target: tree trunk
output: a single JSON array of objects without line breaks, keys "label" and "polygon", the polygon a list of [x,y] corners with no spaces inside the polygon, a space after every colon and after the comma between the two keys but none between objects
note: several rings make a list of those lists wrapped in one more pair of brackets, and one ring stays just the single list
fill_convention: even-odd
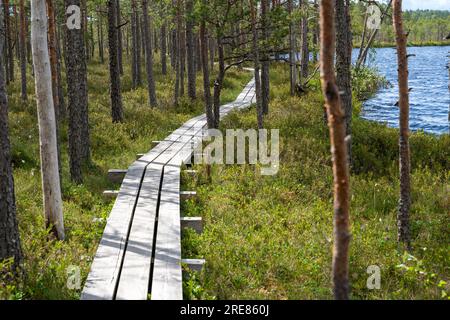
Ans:
[{"label": "tree trunk", "polygon": [[156,89],[153,71],[153,59],[152,44],[150,34],[151,34],[149,17],[148,14],[148,0],[142,0],[143,22],[143,27],[144,31],[143,36],[145,40],[146,48],[146,65],[148,86],[149,98],[149,102],[150,106],[155,107],[157,106]]},{"label": "tree trunk", "polygon": [[138,87],[137,80],[137,67],[139,63],[137,59],[137,52],[138,48],[137,41],[137,21],[138,17],[137,13],[136,0],[131,0],[131,9],[132,7],[131,16],[131,30],[132,36],[131,34],[132,40],[131,38],[132,46],[132,63],[131,67],[132,75],[132,88],[135,89]]},{"label": "tree trunk", "polygon": [[36,97],[38,112],[40,140],[41,165],[42,181],[42,188],[44,195],[44,209],[47,228],[51,228],[52,232],[58,239],[63,240],[65,236],[64,229],[61,190],[59,175],[59,169],[57,153],[56,120],[52,96],[52,88],[50,63],[47,40],[47,18],[45,0],[31,0],[31,7],[32,19],[31,28],[31,36],[33,59],[35,74]]},{"label": "tree trunk", "polygon": [[104,62],[104,48],[103,29],[102,14],[99,12],[97,13],[98,17],[98,27],[99,51],[100,60],[103,65]]},{"label": "tree trunk", "polygon": [[261,87],[260,68],[258,40],[257,20],[256,11],[254,0],[250,0],[251,20],[252,33],[253,37],[252,41],[253,51],[254,71],[255,83],[257,112],[258,128],[261,129],[263,128],[263,111],[261,101]]},{"label": "tree trunk", "polygon": [[[265,115],[267,115],[269,111],[270,89],[270,58],[268,54],[264,53],[262,64],[261,81],[261,95],[262,93],[261,100],[262,110]],[[266,43],[269,41],[269,25],[268,12],[270,8],[269,0],[261,0],[261,14],[262,26],[263,38]]]},{"label": "tree trunk", "polygon": [[187,65],[188,87],[188,95],[192,100],[196,100],[196,72],[194,55],[195,55],[194,33],[193,30],[194,26],[192,14],[193,14],[193,0],[185,0],[186,14],[186,36],[187,58]]},{"label": "tree trunk", "polygon": [[[202,55],[201,62],[202,60],[203,80],[204,96],[205,104],[205,111],[207,118],[208,128],[213,130],[214,126],[214,114],[212,108],[210,85],[209,69],[208,62],[208,49],[209,43],[206,28],[206,16],[202,16],[200,28],[200,39],[201,55]],[[206,6],[206,0],[203,0],[203,6]]]},{"label": "tree trunk", "polygon": [[302,5],[303,13],[304,15],[301,20],[302,43],[301,58],[301,76],[304,82],[308,77],[309,58],[308,35],[308,2],[304,0],[303,1],[301,5]]},{"label": "tree trunk", "polygon": [[410,188],[411,190],[410,173],[410,157],[409,134],[409,97],[408,74],[407,41],[407,36],[404,32],[402,14],[402,0],[393,0],[393,21],[396,37],[398,65],[399,98],[400,120],[400,137],[399,141],[400,165],[400,196],[398,216],[397,218],[398,224],[398,241],[403,242],[406,246],[407,250],[411,250],[411,237],[410,233],[409,220],[411,201]]},{"label": "tree trunk", "polygon": [[117,38],[118,40],[117,31],[118,29],[116,25],[117,18],[116,9],[116,0],[108,0],[108,29],[109,51],[110,86],[111,103],[112,113],[112,122],[123,122],[123,109],[121,91],[120,71],[119,68],[118,55]]},{"label": "tree trunk", "polygon": [[[297,80],[296,77],[296,66],[295,33],[294,29],[295,30],[293,22],[290,22],[289,27],[289,52],[290,74],[290,90],[291,96],[295,96],[295,89]],[[293,11],[293,0],[288,0],[288,6],[289,14],[292,15]]]},{"label": "tree trunk", "polygon": [[[85,56],[83,29],[72,29],[66,28],[66,48],[67,52],[66,61],[69,119],[69,128],[68,137],[69,151],[71,180],[76,183],[80,184],[83,182],[82,169],[82,165],[90,160],[90,148],[87,89],[87,72]],[[75,5],[80,6],[80,0],[65,0],[66,6]]]},{"label": "tree trunk", "polygon": [[167,75],[167,23],[165,22],[164,21],[161,27],[161,53],[160,51],[161,57],[161,63],[162,73],[163,75]]},{"label": "tree trunk", "polygon": [[[2,151],[0,154],[0,263],[6,259],[14,258],[12,269],[13,272],[19,268],[22,258],[22,254],[17,220],[16,215],[16,209],[14,183],[11,161],[11,152],[9,136],[8,113],[8,101],[5,83],[5,74],[3,60],[0,58],[0,147]],[[0,33],[4,33],[3,16],[3,11],[0,14]],[[4,37],[0,38],[0,52],[3,52],[4,46]]]},{"label": "tree trunk", "polygon": [[136,23],[136,76],[137,86],[142,86],[142,65],[141,67],[142,59],[142,40],[141,23],[140,16],[137,4],[136,5],[136,17],[135,15]]},{"label": "tree trunk", "polygon": [[321,32],[321,50],[320,54],[321,66],[321,76],[322,88],[328,113],[328,117],[331,145],[331,150],[333,162],[334,188],[334,240],[332,272],[335,299],[342,300],[349,299],[349,286],[348,271],[350,235],[349,226],[349,207],[350,199],[349,174],[346,141],[345,115],[341,105],[341,101],[338,88],[336,84],[334,65],[335,41],[334,8],[334,0],[321,0],[320,14]]},{"label": "tree trunk", "polygon": [[[367,58],[368,53],[379,31],[379,29],[375,29],[372,33],[370,37],[366,46],[361,48],[360,47],[361,54],[360,52],[360,57],[357,61],[356,64],[356,68],[360,68],[365,62]],[[380,23],[383,23],[384,20],[387,15],[392,3],[392,0],[390,0],[384,12],[382,12]]]},{"label": "tree trunk", "polygon": [[180,96],[184,96],[185,92],[185,81],[186,59],[186,34],[184,30],[184,25],[183,21],[184,11],[182,3],[182,0],[178,0],[178,7],[177,5],[178,11],[177,27],[178,39],[178,56],[179,78],[179,83],[180,81],[179,90]]},{"label": "tree trunk", "polygon": [[27,31],[26,22],[26,13],[25,9],[24,0],[20,0],[20,36],[19,40],[20,40],[19,44],[20,48],[20,59],[21,81],[21,99],[25,102],[27,99],[27,67],[26,52],[27,48],[26,43],[26,35]]},{"label": "tree trunk", "polygon": [[[337,84],[341,93],[341,102],[345,113],[346,135],[350,138],[352,131],[351,132],[352,113],[352,98],[351,75],[351,65],[352,43],[350,16],[350,5],[349,0],[336,0],[336,45],[336,64]],[[348,146],[349,158],[351,162],[351,139],[348,139]]]},{"label": "tree trunk", "polygon": [[118,29],[117,32],[117,41],[118,47],[117,45],[118,53],[118,63],[119,67],[120,75],[123,75],[124,71],[123,70],[123,42],[122,37],[121,16],[121,11],[120,0],[117,0],[116,9],[117,20],[116,25]]},{"label": "tree trunk", "polygon": [[223,45],[222,39],[220,35],[222,30],[217,30],[216,32],[218,35],[217,40],[218,58],[219,70],[218,75],[214,83],[213,113],[214,115],[214,124],[213,128],[217,129],[219,127],[220,119],[220,100],[221,92],[223,88],[223,83],[225,75],[225,65]]}]

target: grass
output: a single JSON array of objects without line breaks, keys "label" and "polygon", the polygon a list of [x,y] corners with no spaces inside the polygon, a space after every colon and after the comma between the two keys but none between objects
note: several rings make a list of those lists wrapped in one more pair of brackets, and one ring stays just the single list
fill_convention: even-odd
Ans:
[{"label": "grass", "polygon": [[[108,66],[93,60],[88,67],[89,97],[89,111],[92,152],[92,163],[85,171],[85,181],[83,185],[74,185],[69,180],[67,145],[67,123],[62,124],[61,137],[64,214],[67,240],[63,242],[48,240],[48,232],[44,226],[39,158],[39,141],[36,108],[33,95],[34,87],[33,79],[29,76],[28,83],[29,100],[26,104],[20,101],[20,83],[18,79],[8,87],[9,105],[10,135],[12,146],[18,217],[22,245],[24,253],[24,264],[25,278],[15,283],[0,278],[0,299],[79,299],[80,290],[69,290],[67,284],[69,266],[79,267],[82,283],[86,277],[105,225],[105,221],[114,203],[101,199],[102,190],[115,188],[105,179],[109,168],[127,168],[135,159],[137,153],[147,152],[151,147],[151,140],[160,140],[193,116],[203,113],[203,105],[200,99],[194,102],[183,98],[178,106],[172,104],[174,77],[161,75],[159,63],[155,67],[158,99],[160,104],[159,108],[152,109],[147,105],[148,97],[146,86],[132,91],[129,63],[125,63],[125,74],[122,81],[125,122],[121,124],[111,123],[109,93],[109,75]],[[222,99],[224,103],[234,100],[251,78],[251,74],[233,69],[228,72]],[[197,88],[202,88],[202,81],[199,75]],[[198,90],[199,98],[202,94],[202,90]]]},{"label": "grass", "polygon": [[[185,178],[183,183],[186,190],[196,190],[199,197],[184,204],[183,213],[189,216],[202,216],[206,225],[202,236],[188,231],[183,234],[183,256],[190,258],[205,258],[207,262],[205,271],[185,284],[185,297],[189,299],[332,299],[331,279],[332,235],[332,176],[328,129],[323,122],[323,100],[318,79],[314,81],[308,94],[300,98],[289,96],[288,74],[285,68],[278,66],[271,69],[272,86],[270,112],[265,123],[266,128],[280,129],[280,172],[274,177],[261,176],[256,166],[213,166],[210,182],[205,176],[205,168],[198,166],[201,175],[195,179]],[[411,225],[414,249],[411,255],[406,254],[396,242],[396,216],[399,192],[398,171],[398,131],[380,124],[361,120],[358,115],[362,103],[355,100],[356,108],[353,127],[353,151],[354,163],[352,176],[351,221],[352,235],[350,265],[351,295],[353,299],[447,299],[450,258],[448,249],[450,220],[448,191],[450,178],[450,135],[438,137],[418,132],[411,134],[412,162],[412,198]],[[256,109],[232,113],[222,124],[222,128],[256,128]],[[369,277],[367,270],[373,264],[381,269],[381,290],[369,290],[366,284]]]}]

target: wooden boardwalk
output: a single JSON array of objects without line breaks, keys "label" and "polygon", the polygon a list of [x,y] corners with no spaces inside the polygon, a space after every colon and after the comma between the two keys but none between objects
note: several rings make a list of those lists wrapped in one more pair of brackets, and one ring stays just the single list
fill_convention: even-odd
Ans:
[{"label": "wooden boardwalk", "polygon": [[[202,133],[207,127],[206,116],[203,114],[188,121],[129,167],[119,190],[115,204],[111,212],[81,296],[81,300],[147,300],[150,294],[151,300],[180,300],[184,297],[182,292],[180,186],[181,166],[191,158],[194,150],[202,141]],[[234,102],[221,106],[221,118],[234,109],[240,109],[248,107],[255,102],[254,80],[252,80]]]}]

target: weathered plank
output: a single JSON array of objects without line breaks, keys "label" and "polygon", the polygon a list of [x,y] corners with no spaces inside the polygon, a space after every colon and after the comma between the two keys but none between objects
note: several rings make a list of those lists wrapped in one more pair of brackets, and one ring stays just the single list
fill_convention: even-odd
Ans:
[{"label": "weathered plank", "polygon": [[122,182],[126,175],[127,171],[128,170],[120,169],[112,169],[108,171],[108,180],[113,183],[122,183]]},{"label": "weathered plank", "polygon": [[121,187],[114,206],[111,212],[96,254],[81,297],[82,300],[110,300],[114,299],[115,291],[124,255],[124,250],[131,224],[131,221],[145,170],[148,164],[158,157],[172,146],[178,138],[180,138],[198,122],[198,119],[191,120],[178,129],[166,139],[144,156],[138,160],[129,168]]},{"label": "weathered plank", "polygon": [[151,296],[152,300],[182,300],[183,296],[182,291],[181,250],[180,219],[180,197],[179,193],[180,187],[180,166],[167,165],[164,170],[164,175],[161,192],[161,196],[158,221],[157,235],[155,249],[155,256],[151,289]]},{"label": "weathered plank", "polygon": [[148,286],[150,282],[150,277],[151,261],[153,250],[154,233],[157,214],[158,200],[160,192],[160,183],[162,178],[163,166],[161,165],[150,164],[147,168],[141,188],[137,205],[134,213],[132,225],[127,245],[116,297],[117,300],[146,300],[148,293]]},{"label": "weathered plank", "polygon": [[182,217],[180,218],[181,224],[181,228],[184,229],[193,229],[196,233],[201,234],[203,231],[203,219],[200,217]]}]

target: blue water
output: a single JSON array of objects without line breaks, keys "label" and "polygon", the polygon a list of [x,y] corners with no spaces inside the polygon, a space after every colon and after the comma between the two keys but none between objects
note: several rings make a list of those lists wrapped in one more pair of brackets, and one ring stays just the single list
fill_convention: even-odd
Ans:
[{"label": "blue water", "polygon": [[[413,89],[410,95],[410,128],[415,131],[420,130],[435,134],[445,134],[449,132],[449,126],[448,115],[450,103],[449,82],[449,74],[446,66],[449,60],[450,45],[446,47],[414,47],[408,48],[408,54],[413,54],[417,56],[409,58],[409,86]],[[395,105],[398,100],[397,62],[396,49],[392,48],[375,49],[368,61],[368,65],[376,68],[393,85],[388,88],[383,88],[372,98],[364,103],[362,115],[364,119],[385,123],[389,126],[398,128],[399,109]],[[355,48],[353,55],[355,60],[359,50]]]}]

